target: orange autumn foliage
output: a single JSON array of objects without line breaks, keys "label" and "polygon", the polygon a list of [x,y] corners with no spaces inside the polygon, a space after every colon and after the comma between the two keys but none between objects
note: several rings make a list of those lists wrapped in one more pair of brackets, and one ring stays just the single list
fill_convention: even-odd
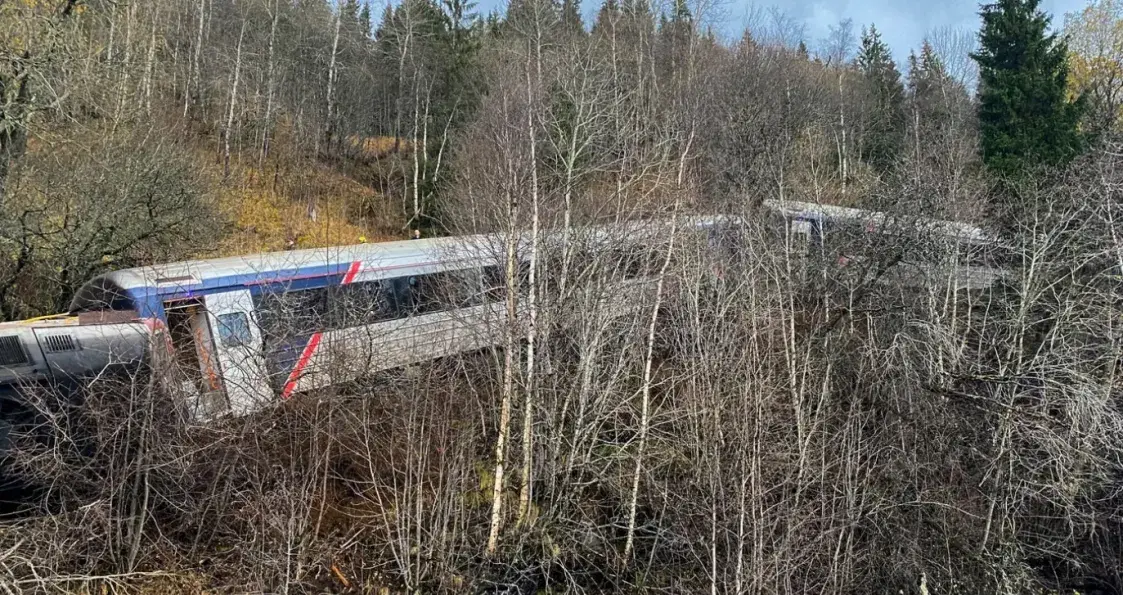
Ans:
[{"label": "orange autumn foliage", "polygon": [[407,152],[411,150],[412,146],[409,140],[397,137],[385,136],[368,137],[355,135],[349,135],[346,140],[348,149],[360,158],[370,160],[377,160],[395,153]]},{"label": "orange autumn foliage", "polygon": [[228,223],[228,229],[218,246],[208,247],[202,256],[224,256],[282,250],[294,239],[296,248],[311,248],[395,239],[384,222],[364,220],[362,215],[383,202],[380,194],[323,164],[307,162],[289,167],[267,162],[264,174],[254,166],[232,164],[230,173],[224,181],[221,166],[213,165],[213,160],[205,172],[214,189],[216,207]]}]

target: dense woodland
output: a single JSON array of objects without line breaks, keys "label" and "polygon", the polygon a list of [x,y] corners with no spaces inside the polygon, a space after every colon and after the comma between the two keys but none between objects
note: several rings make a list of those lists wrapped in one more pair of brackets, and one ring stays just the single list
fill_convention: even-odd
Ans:
[{"label": "dense woodland", "polygon": [[[350,0],[16,0],[0,3],[0,320],[64,311],[76,287],[100,271],[181,259],[400,238],[485,231],[512,238],[554,228],[573,238],[559,253],[534,254],[527,295],[519,295],[509,266],[507,306],[532,311],[530,325],[506,327],[504,348],[412,367],[215,426],[185,427],[170,397],[140,375],[127,385],[92,386],[78,409],[47,391],[29,396],[56,438],[22,443],[15,464],[43,488],[35,513],[0,523],[0,587],[12,592],[359,592],[974,593],[1119,592],[1123,585],[1123,415],[1119,289],[1123,91],[1123,4],[1107,0],[1050,21],[1033,0],[1004,0],[982,7],[979,31],[935,30],[899,65],[873,24],[839,23],[821,40],[779,10],[755,10],[735,40],[716,34],[726,6],[690,1],[605,0],[589,23],[578,0],[513,0],[503,12],[481,13],[469,0],[408,0],[385,6]],[[978,223],[1002,237],[1010,277],[991,291],[965,290],[954,279],[955,256],[916,230],[840,239],[853,267],[809,263],[759,215],[767,198],[879,209],[905,222],[921,216]],[[657,281],[636,313],[620,320],[604,314],[608,282],[621,274],[620,256],[577,251],[584,224],[701,213],[741,214],[740,250],[715,252],[677,232],[642,266]],[[920,257],[943,263],[922,287],[893,280],[894,265]]]}]

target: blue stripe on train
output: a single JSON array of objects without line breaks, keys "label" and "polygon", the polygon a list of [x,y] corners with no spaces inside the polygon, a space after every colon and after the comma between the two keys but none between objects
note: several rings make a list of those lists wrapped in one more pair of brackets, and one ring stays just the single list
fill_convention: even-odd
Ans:
[{"label": "blue stripe on train", "polygon": [[278,292],[314,288],[340,284],[352,263],[348,262],[341,264],[321,265],[249,274],[209,278],[200,283],[188,286],[181,285],[172,287],[141,287],[128,290],[129,295],[133,299],[142,318],[158,318],[166,323],[166,317],[162,303],[169,300],[184,299],[248,288],[254,296],[266,292]]}]

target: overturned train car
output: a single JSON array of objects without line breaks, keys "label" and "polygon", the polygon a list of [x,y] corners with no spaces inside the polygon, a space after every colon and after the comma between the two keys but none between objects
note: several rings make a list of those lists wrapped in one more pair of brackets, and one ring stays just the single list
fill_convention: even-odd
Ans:
[{"label": "overturned train car", "polygon": [[[151,362],[159,362],[160,379],[183,396],[187,415],[198,421],[253,412],[298,393],[350,381],[369,373],[499,344],[506,313],[505,236],[481,235],[366,244],[174,263],[112,272],[93,279],[75,295],[68,314],[0,324],[0,399],[13,404],[21,384],[55,383],[80,387],[116,373],[133,374]],[[669,237],[670,222],[643,222],[623,228],[595,229],[583,239],[624,256],[658,246]],[[642,301],[637,294],[652,287],[651,269],[622,274],[609,292],[617,309],[627,309]],[[680,219],[677,228],[704,232],[715,227],[722,218]],[[527,237],[518,251],[525,267]],[[557,235],[544,234],[545,242],[560,240]]]},{"label": "overturned train car", "polygon": [[[185,412],[196,420],[247,414],[305,391],[350,381],[366,374],[499,344],[506,315],[505,235],[480,235],[413,240],[191,261],[116,271],[93,279],[75,295],[68,314],[0,324],[0,420],[18,398],[16,388],[29,383],[54,383],[81,387],[116,373],[133,373],[158,360],[160,379],[184,396]],[[741,218],[718,216],[639,222],[581,231],[582,248],[611,253],[634,264],[638,255],[662,249],[673,228],[730,248],[727,231],[743,226]],[[822,251],[825,231],[842,226],[886,227],[883,214],[801,203],[767,201],[765,219],[776,220],[809,254]],[[653,267],[627,265],[606,290],[613,307],[622,312],[642,303],[642,293],[654,287]],[[992,240],[975,227],[936,222],[939,234],[973,246]],[[574,239],[547,232],[541,239],[548,250]],[[528,238],[522,237],[517,252],[525,267]],[[0,421],[0,444],[6,428]]]}]

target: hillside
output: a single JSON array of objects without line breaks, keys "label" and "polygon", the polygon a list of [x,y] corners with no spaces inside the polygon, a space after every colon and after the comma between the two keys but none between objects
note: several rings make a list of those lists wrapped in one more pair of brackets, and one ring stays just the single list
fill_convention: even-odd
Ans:
[{"label": "hillside", "polygon": [[[725,593],[740,595],[1122,592],[1123,583],[1123,425],[1119,280],[1123,175],[1116,55],[1100,55],[1123,23],[1107,0],[1067,21],[1078,42],[1070,49],[1035,0],[1007,0],[983,6],[978,30],[920,38],[906,64],[898,64],[876,26],[842,21],[819,44],[781,10],[761,12],[735,40],[713,33],[725,15],[706,2],[604,1],[588,24],[577,1],[518,0],[486,16],[466,0],[405,0],[384,6],[353,0],[18,0],[0,3],[0,321],[64,311],[77,287],[104,271],[184,259],[439,235],[492,231],[511,240],[499,266],[475,272],[419,270],[393,282],[301,276],[301,286],[257,286],[252,306],[243,292],[185,289],[151,328],[127,321],[145,358],[67,376],[33,369],[0,389],[0,418],[14,419],[4,468],[21,481],[20,517],[0,519],[0,592]],[[791,223],[764,208],[765,201],[796,201],[877,211],[894,225]],[[4,340],[0,360],[33,367],[26,350],[46,350],[80,367],[83,345],[10,325],[29,341]],[[998,240],[972,242],[933,233],[920,218],[970,222]],[[680,223],[713,212],[739,216],[740,226],[697,233]],[[635,219],[662,221],[658,238],[630,234]],[[970,286],[958,282],[977,265],[1004,270]],[[239,417],[231,402],[252,392],[260,409]],[[199,402],[227,414],[204,423],[190,414]],[[537,242],[543,230],[562,230],[560,242]]]}]

